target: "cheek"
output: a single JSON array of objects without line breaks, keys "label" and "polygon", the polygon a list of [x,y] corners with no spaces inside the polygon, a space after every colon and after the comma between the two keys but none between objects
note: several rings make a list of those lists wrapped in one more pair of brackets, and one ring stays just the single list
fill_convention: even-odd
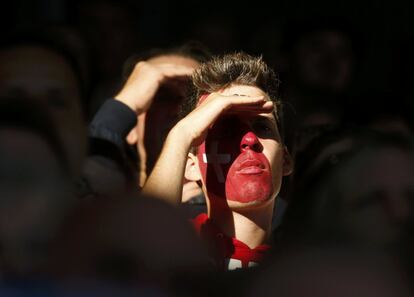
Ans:
[{"label": "cheek", "polygon": [[282,146],[282,145],[277,142],[268,140],[264,140],[263,143],[264,149],[263,153],[269,162],[271,168],[272,176],[273,178],[277,178],[280,174],[281,176],[283,171],[284,155],[284,150]]},{"label": "cheek", "polygon": [[273,192],[274,191],[278,193],[280,190],[282,184],[282,180],[284,175],[284,152],[281,145],[278,144],[278,148],[275,150],[273,154],[267,154],[266,156],[268,159],[270,164],[271,170],[271,176],[273,188]]}]

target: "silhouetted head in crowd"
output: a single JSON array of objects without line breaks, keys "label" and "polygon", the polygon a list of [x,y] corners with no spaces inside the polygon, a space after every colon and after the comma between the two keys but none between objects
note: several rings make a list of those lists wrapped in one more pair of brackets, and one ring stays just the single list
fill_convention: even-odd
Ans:
[{"label": "silhouetted head in crowd", "polygon": [[[283,70],[284,92],[285,100],[291,104],[292,108],[286,108],[287,135],[291,138],[290,142],[300,150],[309,140],[309,134],[320,133],[314,129],[316,125],[323,129],[327,126],[335,126],[341,121],[343,104],[347,101],[360,67],[363,51],[360,37],[351,24],[342,18],[310,16],[302,19],[293,19],[286,23],[281,38],[281,58],[280,63]],[[309,123],[314,121],[325,122],[321,125]]]},{"label": "silhouetted head in crowd", "polygon": [[83,109],[83,103],[85,86],[80,67],[77,63],[76,56],[65,43],[54,34],[46,31],[39,31],[35,33],[19,33],[13,34],[8,38],[2,39],[0,46],[0,96],[16,96],[37,102],[47,108],[48,113],[53,117],[52,125],[56,127],[57,132],[62,142],[74,174],[78,174],[86,152],[86,133]]},{"label": "silhouetted head in crowd", "polygon": [[351,246],[327,246],[308,246],[292,248],[276,257],[273,262],[262,270],[257,271],[249,283],[247,296],[252,297],[278,296],[283,297],[302,297],[311,295],[321,297],[350,297],[354,296],[385,297],[411,297],[408,280],[397,263],[386,255],[374,250],[361,250]]},{"label": "silhouetted head in crowd", "polygon": [[284,235],[287,240],[299,241],[336,240],[353,241],[388,248],[400,244],[411,227],[414,211],[413,197],[414,193],[414,143],[412,137],[396,134],[386,134],[373,131],[364,131],[338,130],[314,139],[313,146],[309,145],[306,152],[301,157],[297,156],[294,189],[289,208],[285,218],[285,224]]},{"label": "silhouetted head in crowd", "polygon": [[[165,80],[156,94],[149,110],[143,115],[139,115],[137,127],[132,131],[128,137],[128,143],[137,145],[141,166],[141,181],[145,181],[145,176],[150,173],[161,151],[165,138],[172,127],[177,123],[181,104],[183,100],[188,94],[190,79],[189,77],[172,77]],[[190,42],[181,46],[164,49],[152,49],[145,53],[139,54],[128,59],[124,68],[124,75],[125,79],[129,76],[136,64],[140,61],[146,61],[156,66],[164,64],[181,65],[192,68],[197,68],[201,62],[205,61],[209,58],[209,54],[203,46],[195,42]]]},{"label": "silhouetted head in crowd", "polygon": [[72,201],[68,190],[70,173],[68,160],[60,141],[47,112],[35,102],[17,98],[6,98],[2,97],[0,101],[0,274],[2,278],[27,277],[34,273],[39,273],[46,260],[48,251],[46,247],[48,242],[53,236],[56,228],[62,218],[65,211]]},{"label": "silhouetted head in crowd", "polygon": [[361,56],[361,42],[358,36],[349,23],[343,20],[320,18],[313,17],[312,19],[291,21],[286,27],[282,44],[282,50],[287,62],[287,76],[286,80],[288,91],[288,95],[296,98],[289,98],[298,104],[296,108],[301,110],[316,104],[327,103],[334,103],[339,101],[349,88],[354,78]]},{"label": "silhouetted head in crowd", "polygon": [[413,110],[409,103],[404,99],[392,93],[371,91],[352,96],[345,104],[309,107],[303,114],[295,132],[294,147],[293,151],[294,155],[299,154],[307,149],[308,144],[319,135],[333,130],[334,131],[342,126],[357,127],[364,129],[387,133],[392,133],[408,135],[413,135],[414,127],[412,118]]},{"label": "silhouetted head in crowd", "polygon": [[359,53],[358,42],[357,36],[349,24],[332,19],[311,19],[299,21],[295,23],[292,22],[285,33],[284,50],[289,53],[292,64],[291,66],[293,73],[300,84],[311,89],[322,89],[336,93],[342,91],[350,83],[352,76]]},{"label": "silhouetted head in crowd", "polygon": [[51,273],[58,282],[71,283],[70,287],[94,285],[100,286],[104,283],[109,286],[121,285],[127,288],[133,288],[139,293],[156,289],[169,290],[174,286],[174,282],[185,282],[198,273],[205,273],[209,268],[208,258],[202,245],[191,227],[177,209],[160,200],[149,197],[124,196],[100,200],[85,201],[76,208],[68,215],[59,235],[54,243],[52,257],[49,268]]}]

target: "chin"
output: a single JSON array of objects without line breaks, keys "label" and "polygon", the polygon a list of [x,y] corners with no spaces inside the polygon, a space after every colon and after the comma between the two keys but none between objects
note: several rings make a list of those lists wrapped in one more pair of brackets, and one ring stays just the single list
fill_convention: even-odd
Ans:
[{"label": "chin", "polygon": [[244,210],[257,208],[261,208],[266,206],[273,202],[274,202],[276,195],[275,193],[275,195],[262,199],[264,198],[249,201],[247,202],[243,202],[232,200],[227,199],[227,203],[229,208],[233,210]]}]

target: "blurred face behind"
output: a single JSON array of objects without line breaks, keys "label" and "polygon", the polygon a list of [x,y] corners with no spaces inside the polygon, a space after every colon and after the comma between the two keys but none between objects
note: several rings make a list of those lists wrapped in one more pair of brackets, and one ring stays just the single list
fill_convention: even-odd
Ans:
[{"label": "blurred face behind", "polygon": [[377,243],[391,244],[396,242],[400,239],[406,225],[414,215],[414,155],[395,148],[387,148],[374,151],[366,151],[357,156],[354,162],[354,165],[344,169],[345,180],[347,184],[344,193],[346,198],[344,212],[346,225],[362,239],[367,240],[367,239]]},{"label": "blurred face behind", "polygon": [[297,67],[298,74],[303,83],[313,88],[320,89],[324,89],[335,92],[343,90],[349,82],[351,77],[353,65],[353,55],[351,47],[350,40],[339,32],[331,31],[317,31],[303,37],[297,46],[295,52],[297,61],[295,67]]},{"label": "blurred face behind", "polygon": [[249,288],[249,296],[273,296],[276,291],[278,296],[289,297],[315,296],[320,297],[349,297],[353,296],[376,297],[407,297],[412,296],[409,292],[408,284],[404,278],[401,268],[395,262],[384,255],[377,255],[378,250],[357,250],[347,247],[341,247],[342,251],[336,247],[317,247],[304,245],[301,251],[291,247],[293,251],[280,257],[264,270],[258,271],[259,275],[255,282]]},{"label": "blurred face behind", "polygon": [[13,273],[22,274],[30,273],[44,258],[46,252],[45,248],[48,241],[53,235],[58,222],[61,218],[68,201],[64,199],[65,181],[61,165],[56,156],[47,143],[40,137],[32,132],[13,128],[1,128],[0,134],[0,228],[1,264]]},{"label": "blurred face behind", "polygon": [[37,100],[46,106],[56,125],[58,132],[73,166],[75,172],[79,171],[80,165],[86,152],[86,131],[81,106],[81,96],[79,83],[72,69],[64,58],[58,54],[45,48],[34,46],[20,46],[0,51],[0,95],[9,96],[24,97],[33,100]]}]

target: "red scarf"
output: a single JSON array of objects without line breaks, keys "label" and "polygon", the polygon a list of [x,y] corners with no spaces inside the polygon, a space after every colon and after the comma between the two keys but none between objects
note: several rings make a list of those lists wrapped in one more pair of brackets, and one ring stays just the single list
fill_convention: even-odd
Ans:
[{"label": "red scarf", "polygon": [[206,243],[210,253],[219,269],[224,270],[233,270],[239,268],[246,268],[258,265],[263,261],[268,254],[270,249],[270,245],[261,245],[253,249],[249,248],[246,244],[234,238],[226,236],[208,217],[204,212],[192,220],[195,230]]}]

